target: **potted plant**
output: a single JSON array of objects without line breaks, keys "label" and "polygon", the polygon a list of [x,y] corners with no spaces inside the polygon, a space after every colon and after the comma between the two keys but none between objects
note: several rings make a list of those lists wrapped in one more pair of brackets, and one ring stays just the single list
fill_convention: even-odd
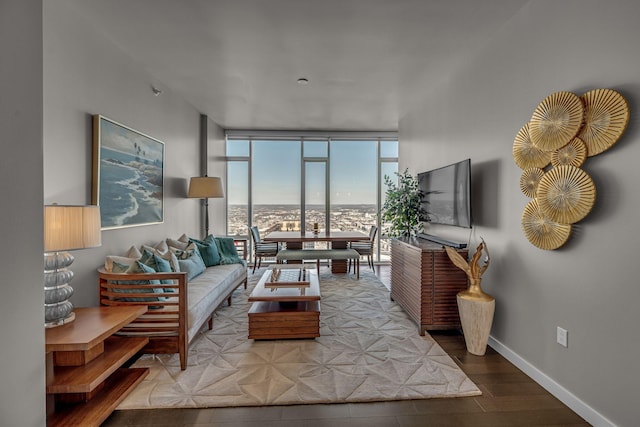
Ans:
[{"label": "potted plant", "polygon": [[392,237],[405,236],[412,236],[422,231],[422,222],[427,219],[427,213],[422,204],[422,192],[419,187],[417,178],[413,176],[406,170],[402,173],[395,172],[398,178],[397,184],[387,175],[385,175],[386,195],[386,199],[382,208],[381,220],[385,224],[386,234]]}]

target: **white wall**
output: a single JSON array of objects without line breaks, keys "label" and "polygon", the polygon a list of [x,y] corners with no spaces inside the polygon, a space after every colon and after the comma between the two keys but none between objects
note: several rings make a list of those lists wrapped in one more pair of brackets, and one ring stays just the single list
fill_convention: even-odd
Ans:
[{"label": "white wall", "polygon": [[0,344],[0,426],[45,426],[45,391],[43,282],[42,137],[42,0],[0,0],[0,130],[0,139],[3,154],[0,158],[0,192],[2,199],[0,206],[0,229],[5,243],[0,246],[0,267],[2,274],[0,281]]},{"label": "white wall", "polygon": [[[91,115],[100,114],[159,140],[165,143],[164,220],[162,224],[102,231],[102,247],[74,252],[75,261],[72,267],[76,276],[72,282],[75,292],[71,300],[77,307],[98,305],[96,268],[103,264],[105,254],[124,254],[131,245],[156,242],[167,237],[178,238],[183,232],[193,237],[201,234],[200,201],[186,198],[189,177],[200,176],[200,113],[147,72],[132,58],[126,56],[92,27],[90,22],[76,13],[66,0],[46,1],[44,14],[44,203],[87,204],[91,202],[92,143],[91,134]],[[164,92],[155,97],[151,89],[152,83]],[[217,174],[215,169],[209,173]]]},{"label": "white wall", "polygon": [[[638,54],[640,3],[630,1],[538,0],[528,3],[465,67],[436,83],[428,79],[413,85],[418,97],[406,98],[399,128],[401,170],[408,166],[412,174],[471,157],[476,226],[472,234],[472,249],[484,236],[493,257],[482,286],[498,300],[492,334],[493,338],[578,399],[577,408],[595,425],[638,425],[637,391],[640,373],[636,367],[640,346],[638,336],[640,287],[638,281],[640,266],[636,258],[638,233],[634,231],[640,205],[640,151],[638,127],[640,107],[640,58]],[[625,135],[610,151],[588,159],[584,167],[594,180],[598,191],[597,202],[589,217],[577,224],[567,245],[556,251],[542,251],[529,243],[521,230],[520,217],[528,199],[518,190],[521,171],[512,159],[512,141],[540,101],[552,92],[565,90],[580,94],[595,88],[613,88],[623,93],[631,107],[631,120]],[[429,232],[466,242],[471,233],[463,229],[431,226]],[[567,349],[555,343],[557,325],[569,330],[569,345]]]}]

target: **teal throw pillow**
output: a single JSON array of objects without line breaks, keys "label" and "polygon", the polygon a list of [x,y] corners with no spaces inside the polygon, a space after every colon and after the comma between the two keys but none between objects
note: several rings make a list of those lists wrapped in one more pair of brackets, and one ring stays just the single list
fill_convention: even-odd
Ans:
[{"label": "teal throw pillow", "polygon": [[179,259],[187,259],[191,256],[192,252],[199,252],[194,242],[190,242],[184,245],[184,247],[179,247],[169,246],[169,250]]},{"label": "teal throw pillow", "polygon": [[161,241],[156,247],[146,245],[142,245],[141,249],[144,251],[145,250],[156,255],[165,260],[169,261],[172,271],[179,272],[179,268],[176,255],[171,251],[165,241]]},{"label": "teal throw pillow", "polygon": [[197,251],[194,251],[188,259],[177,259],[180,266],[180,270],[183,272],[187,272],[187,279],[191,280],[201,274],[205,271],[206,267],[202,259]]},{"label": "teal throw pillow", "polygon": [[[131,288],[123,288],[113,289],[114,292],[123,293],[146,293],[150,290],[133,286],[146,285],[152,284],[157,285],[161,284],[159,280],[122,280],[120,281],[115,281],[114,284],[131,285]],[[137,260],[134,264],[130,265],[123,264],[116,262],[113,263],[112,272],[117,273],[153,273],[155,270]],[[122,297],[115,300],[131,302],[156,302],[166,299],[162,297]],[[162,289],[153,287],[150,291],[155,294],[160,294],[164,293]],[[162,306],[150,306],[150,308],[162,308]]]},{"label": "teal throw pillow", "polygon": [[232,237],[216,237],[215,240],[219,252],[221,257],[220,264],[224,265],[231,264],[245,264],[239,257]]},{"label": "teal throw pillow", "polygon": [[[144,249],[141,257],[139,261],[147,266],[151,268],[156,272],[172,272],[171,263],[167,260],[162,258],[154,253],[151,252],[146,249]],[[161,280],[160,283],[165,284],[173,284],[173,280],[167,279],[165,280]]]},{"label": "teal throw pillow", "polygon": [[214,266],[220,264],[220,260],[221,258],[213,235],[208,235],[204,240],[200,240],[189,238],[189,241],[195,244],[199,252],[206,267]]}]

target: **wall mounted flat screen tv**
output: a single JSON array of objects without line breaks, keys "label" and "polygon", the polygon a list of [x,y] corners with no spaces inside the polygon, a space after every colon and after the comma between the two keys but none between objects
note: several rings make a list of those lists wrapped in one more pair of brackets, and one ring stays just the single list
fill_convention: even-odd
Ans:
[{"label": "wall mounted flat screen tv", "polygon": [[468,228],[472,228],[471,203],[471,165],[470,158],[450,165],[418,174],[419,187],[423,194],[422,207],[428,212],[428,222],[435,224],[441,224]]}]

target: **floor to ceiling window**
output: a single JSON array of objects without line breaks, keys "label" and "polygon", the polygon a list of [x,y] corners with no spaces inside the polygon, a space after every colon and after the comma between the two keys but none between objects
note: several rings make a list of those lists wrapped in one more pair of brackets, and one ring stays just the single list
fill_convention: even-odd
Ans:
[{"label": "floor to ceiling window", "polygon": [[227,205],[227,233],[231,235],[239,235],[246,236],[249,232],[248,227],[250,215],[249,195],[250,181],[249,165],[250,163],[250,144],[249,140],[229,140],[226,145],[227,163],[227,175],[226,179],[227,187],[226,197]]},{"label": "floor to ceiling window", "polygon": [[256,225],[262,234],[274,230],[293,231],[300,231],[302,222],[300,201],[302,184],[301,179],[301,147],[299,141],[291,140],[253,140],[252,145],[251,167],[252,175],[252,220],[251,225]]},{"label": "floor to ceiling window", "polygon": [[[380,226],[379,215],[385,192],[384,175],[394,178],[397,171],[398,142],[395,133],[385,132],[376,135],[355,133],[330,135],[317,132],[296,134],[289,132],[276,134],[269,132],[253,137],[246,136],[249,132],[229,131],[226,144],[227,174],[227,232],[231,235],[247,236],[249,227],[256,225],[263,235],[274,230],[311,231],[316,223],[321,230],[361,231],[368,234],[371,225]],[[375,261],[389,260],[389,240],[379,234],[376,247]]]},{"label": "floor to ceiling window", "polygon": [[361,231],[368,234],[371,225],[377,225],[377,214],[379,210],[377,204],[378,142],[363,140],[336,140],[331,142],[331,154],[330,159],[331,175],[330,179],[331,191],[330,223],[331,229],[337,229],[345,231]]}]

